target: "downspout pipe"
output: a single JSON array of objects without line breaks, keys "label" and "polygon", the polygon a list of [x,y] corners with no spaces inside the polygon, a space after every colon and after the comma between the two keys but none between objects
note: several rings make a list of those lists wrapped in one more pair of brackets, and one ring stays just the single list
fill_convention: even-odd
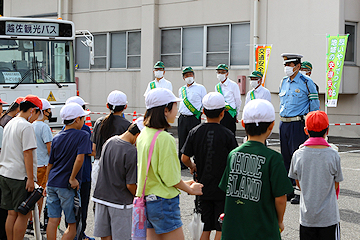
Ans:
[{"label": "downspout pipe", "polygon": [[[258,15],[259,17],[258,10],[258,4],[259,0],[254,0],[254,13],[253,30],[253,39],[254,51],[253,51],[255,54],[255,48],[258,43],[259,36],[258,35]],[[255,63],[254,65],[254,71],[255,69]]]},{"label": "downspout pipe", "polygon": [[58,19],[62,19],[62,0],[58,0],[58,13],[57,16],[58,14]]}]

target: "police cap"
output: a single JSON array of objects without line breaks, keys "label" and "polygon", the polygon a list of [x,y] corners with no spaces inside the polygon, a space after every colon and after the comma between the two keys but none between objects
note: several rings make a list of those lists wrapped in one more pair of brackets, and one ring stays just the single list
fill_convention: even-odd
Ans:
[{"label": "police cap", "polygon": [[281,56],[284,60],[284,64],[288,63],[289,62],[293,62],[297,61],[301,62],[301,57],[302,59],[303,55],[294,53],[282,53]]}]

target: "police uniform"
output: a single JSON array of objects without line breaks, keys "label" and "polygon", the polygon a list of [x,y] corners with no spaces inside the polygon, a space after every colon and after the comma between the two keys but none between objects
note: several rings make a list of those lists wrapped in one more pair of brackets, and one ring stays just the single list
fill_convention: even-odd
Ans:
[{"label": "police uniform", "polygon": [[[164,78],[163,76],[159,81],[156,78],[152,81],[148,83],[146,90],[144,94],[144,97],[151,89],[156,88],[165,88],[171,91],[172,91],[172,83]],[[154,70],[157,69],[161,68],[165,69],[165,66],[163,62],[159,61],[154,65]]]},{"label": "police uniform", "polygon": [[[271,102],[271,94],[269,90],[261,85],[255,89],[253,88],[252,90],[248,91],[246,96],[245,105],[251,100],[258,99],[263,99],[268,101]],[[254,71],[249,77],[250,78],[261,78],[263,77],[262,73],[258,71]]]},{"label": "police uniform", "polygon": [[[237,115],[240,115],[241,100],[239,86],[233,81],[228,78],[226,78],[224,82],[222,82],[218,83],[215,87],[215,91],[220,92],[224,97],[226,104],[225,108],[226,110],[223,118],[220,123],[229,129],[235,134],[236,129],[236,125]],[[219,64],[216,69],[217,70],[224,70],[228,71],[228,66],[225,64]]]},{"label": "police uniform", "polygon": [[[189,86],[185,85],[179,89],[179,98],[184,100],[180,102],[179,111],[180,115],[178,121],[178,129],[179,149],[178,153],[179,159],[181,163],[181,154],[182,156],[181,150],[186,140],[188,134],[190,130],[196,126],[201,123],[201,112],[203,107],[202,104],[202,99],[207,94],[206,90],[204,86],[195,82],[194,82]],[[193,72],[193,70],[190,66],[183,69],[183,75],[189,72]]]},{"label": "police uniform", "polygon": [[[280,107],[280,142],[281,152],[287,172],[289,171],[292,156],[295,150],[297,150],[302,143],[309,137],[304,133],[305,121],[305,117],[308,112],[318,110],[320,105],[316,88],[314,83],[309,77],[298,72],[292,81],[289,77],[284,77],[279,87]],[[281,55],[284,59],[284,63],[295,61],[301,61],[302,55],[296,54],[283,54]]]}]

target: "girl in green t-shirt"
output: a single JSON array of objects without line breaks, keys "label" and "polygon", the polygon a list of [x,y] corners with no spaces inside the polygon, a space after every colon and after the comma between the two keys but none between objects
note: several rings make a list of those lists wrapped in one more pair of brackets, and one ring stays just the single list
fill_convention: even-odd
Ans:
[{"label": "girl in green t-shirt", "polygon": [[[145,190],[147,218],[147,236],[151,239],[184,239],[180,214],[179,201],[179,189],[193,195],[202,195],[202,184],[192,181],[185,181],[181,180],[181,170],[177,155],[175,139],[166,131],[162,131],[158,136],[155,143],[147,180]],[[177,102],[182,100],[178,98],[169,90],[162,88],[157,88],[148,92],[145,97],[146,109],[144,120],[145,127],[142,131],[137,140],[138,162],[138,180],[136,196],[141,196],[146,175],[147,161],[151,142],[156,132],[170,127],[169,123],[174,123],[177,113]]]}]

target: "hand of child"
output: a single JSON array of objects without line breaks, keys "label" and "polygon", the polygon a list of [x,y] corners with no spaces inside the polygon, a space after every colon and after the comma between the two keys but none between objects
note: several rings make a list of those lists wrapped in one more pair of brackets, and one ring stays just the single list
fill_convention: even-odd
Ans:
[{"label": "hand of child", "polygon": [[33,192],[35,187],[34,185],[34,181],[29,179],[29,177],[26,182],[26,190],[29,192]]},{"label": "hand of child", "polygon": [[194,172],[198,171],[197,170],[196,165],[195,163],[191,163],[193,164],[188,168],[190,168],[190,172],[193,176]]},{"label": "hand of child", "polygon": [[75,178],[76,179],[71,180],[73,179],[69,179],[69,182],[71,186],[71,188],[78,190],[79,190],[79,183],[77,179]]},{"label": "hand of child", "polygon": [[193,180],[188,180],[183,182],[190,187],[194,182],[195,184],[195,181]]},{"label": "hand of child", "polygon": [[281,221],[281,223],[279,223],[279,228],[280,234],[284,229],[284,225]]},{"label": "hand of child", "polygon": [[43,191],[43,197],[46,197],[47,193],[46,191],[47,187],[45,187]]},{"label": "hand of child", "polygon": [[194,183],[191,184],[190,187],[192,190],[191,196],[192,195],[203,195],[202,191],[203,185],[204,184],[194,182]]}]

